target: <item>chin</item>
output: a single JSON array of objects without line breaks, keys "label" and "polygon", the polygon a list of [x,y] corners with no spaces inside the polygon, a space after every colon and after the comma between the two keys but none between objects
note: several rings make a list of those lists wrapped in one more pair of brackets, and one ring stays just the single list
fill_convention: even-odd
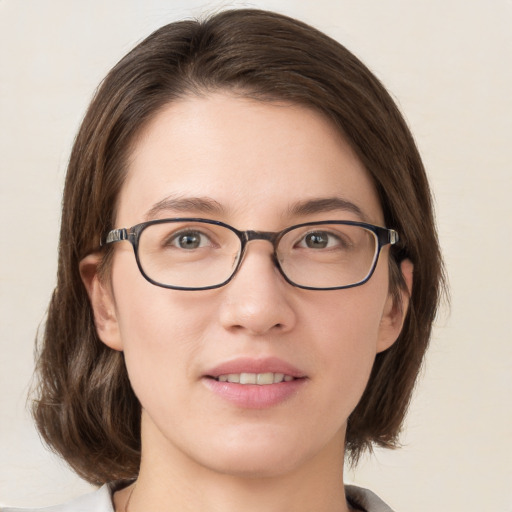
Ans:
[{"label": "chin", "polygon": [[287,429],[286,433],[264,429],[256,434],[244,436],[239,435],[231,437],[225,436],[207,450],[203,450],[199,456],[200,462],[203,466],[208,467],[218,473],[222,474],[247,478],[270,478],[280,476],[294,471],[305,461],[311,458],[317,450],[312,446],[306,446],[303,439],[299,439]]},{"label": "chin", "polygon": [[209,461],[208,467],[217,473],[236,477],[252,479],[274,478],[291,473],[300,465],[300,459],[296,458],[292,459],[284,455],[280,456],[274,451],[266,451],[260,450],[258,454],[249,452],[247,450],[243,453],[238,453],[231,455],[224,453],[222,460]]}]

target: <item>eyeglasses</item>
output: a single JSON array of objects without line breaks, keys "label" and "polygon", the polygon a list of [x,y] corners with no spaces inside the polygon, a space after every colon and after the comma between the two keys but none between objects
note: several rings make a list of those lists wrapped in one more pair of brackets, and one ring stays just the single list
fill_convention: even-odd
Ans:
[{"label": "eyeglasses", "polygon": [[196,218],[156,219],[127,228],[115,229],[109,232],[102,245],[128,240],[132,244],[138,268],[146,280],[157,286],[181,290],[205,290],[224,286],[233,278],[242,263],[248,242],[255,240],[266,240],[273,245],[272,260],[286,281],[292,285],[303,289],[326,290],[348,288],[361,285],[368,281],[374,272],[381,249],[386,245],[397,243],[399,238],[397,231],[365,223],[350,221],[335,221],[311,222],[295,225],[278,232],[254,231],[240,231],[229,225],[219,221]]}]

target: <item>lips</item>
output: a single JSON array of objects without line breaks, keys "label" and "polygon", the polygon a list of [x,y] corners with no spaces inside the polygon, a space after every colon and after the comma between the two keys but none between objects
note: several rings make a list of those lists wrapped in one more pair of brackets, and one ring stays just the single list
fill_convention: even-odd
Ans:
[{"label": "lips", "polygon": [[275,406],[295,396],[307,380],[307,376],[297,368],[290,364],[277,358],[251,359],[247,357],[226,362],[214,367],[205,374],[203,380],[209,390],[224,400],[240,408],[252,408],[261,409]]}]

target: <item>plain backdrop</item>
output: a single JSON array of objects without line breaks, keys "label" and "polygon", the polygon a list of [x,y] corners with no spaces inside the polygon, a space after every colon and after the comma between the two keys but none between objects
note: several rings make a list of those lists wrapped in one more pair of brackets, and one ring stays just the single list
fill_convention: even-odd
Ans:
[{"label": "plain backdrop", "polygon": [[402,438],[403,448],[394,452],[378,451],[347,474],[347,480],[371,488],[398,511],[512,511],[511,384],[512,352],[512,151],[512,2],[508,0],[346,0],[219,2],[152,0],[0,0],[0,393],[0,502],[25,506],[50,505],[91,489],[42,446],[26,408],[26,396],[32,376],[34,339],[55,282],[57,239],[61,190],[71,143],[94,89],[109,69],[136,43],[164,23],[229,7],[260,7],[295,16],[328,33],[352,50],[381,78],[396,99],[414,133],[425,162],[434,191],[439,230],[451,286],[452,305],[441,312]]}]

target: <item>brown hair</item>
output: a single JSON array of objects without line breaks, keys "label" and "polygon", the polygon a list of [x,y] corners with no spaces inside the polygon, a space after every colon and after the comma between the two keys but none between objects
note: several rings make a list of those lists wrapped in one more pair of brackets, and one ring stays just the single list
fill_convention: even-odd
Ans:
[{"label": "brown hair", "polygon": [[[130,151],[141,128],[166,104],[186,95],[226,89],[264,100],[284,100],[313,108],[327,116],[342,132],[372,176],[382,204],[386,225],[399,231],[402,240],[390,257],[391,285],[395,292],[404,286],[398,264],[405,257],[414,262],[414,283],[408,312],[400,338],[388,351],[378,354],[364,395],[349,419],[346,442],[348,452],[355,459],[373,443],[387,447],[395,446],[429,339],[443,281],[441,259],[435,230],[430,192],[423,165],[411,135],[394,102],[375,76],[350,52],[334,40],[303,23],[278,14],[256,10],[227,10],[203,21],[182,21],[162,27],[131,51],[110,71],[98,90],[84,118],[71,154],[64,191],[59,253],[58,280],[50,305],[37,367],[39,382],[34,408],[35,419],[44,439],[86,480],[96,483],[137,477],[140,458],[140,405],[130,386],[122,354],[105,346],[96,335],[91,307],[79,273],[79,260],[97,248],[100,237],[113,227],[117,199]],[[104,260],[108,269],[109,254],[106,250]]]}]

